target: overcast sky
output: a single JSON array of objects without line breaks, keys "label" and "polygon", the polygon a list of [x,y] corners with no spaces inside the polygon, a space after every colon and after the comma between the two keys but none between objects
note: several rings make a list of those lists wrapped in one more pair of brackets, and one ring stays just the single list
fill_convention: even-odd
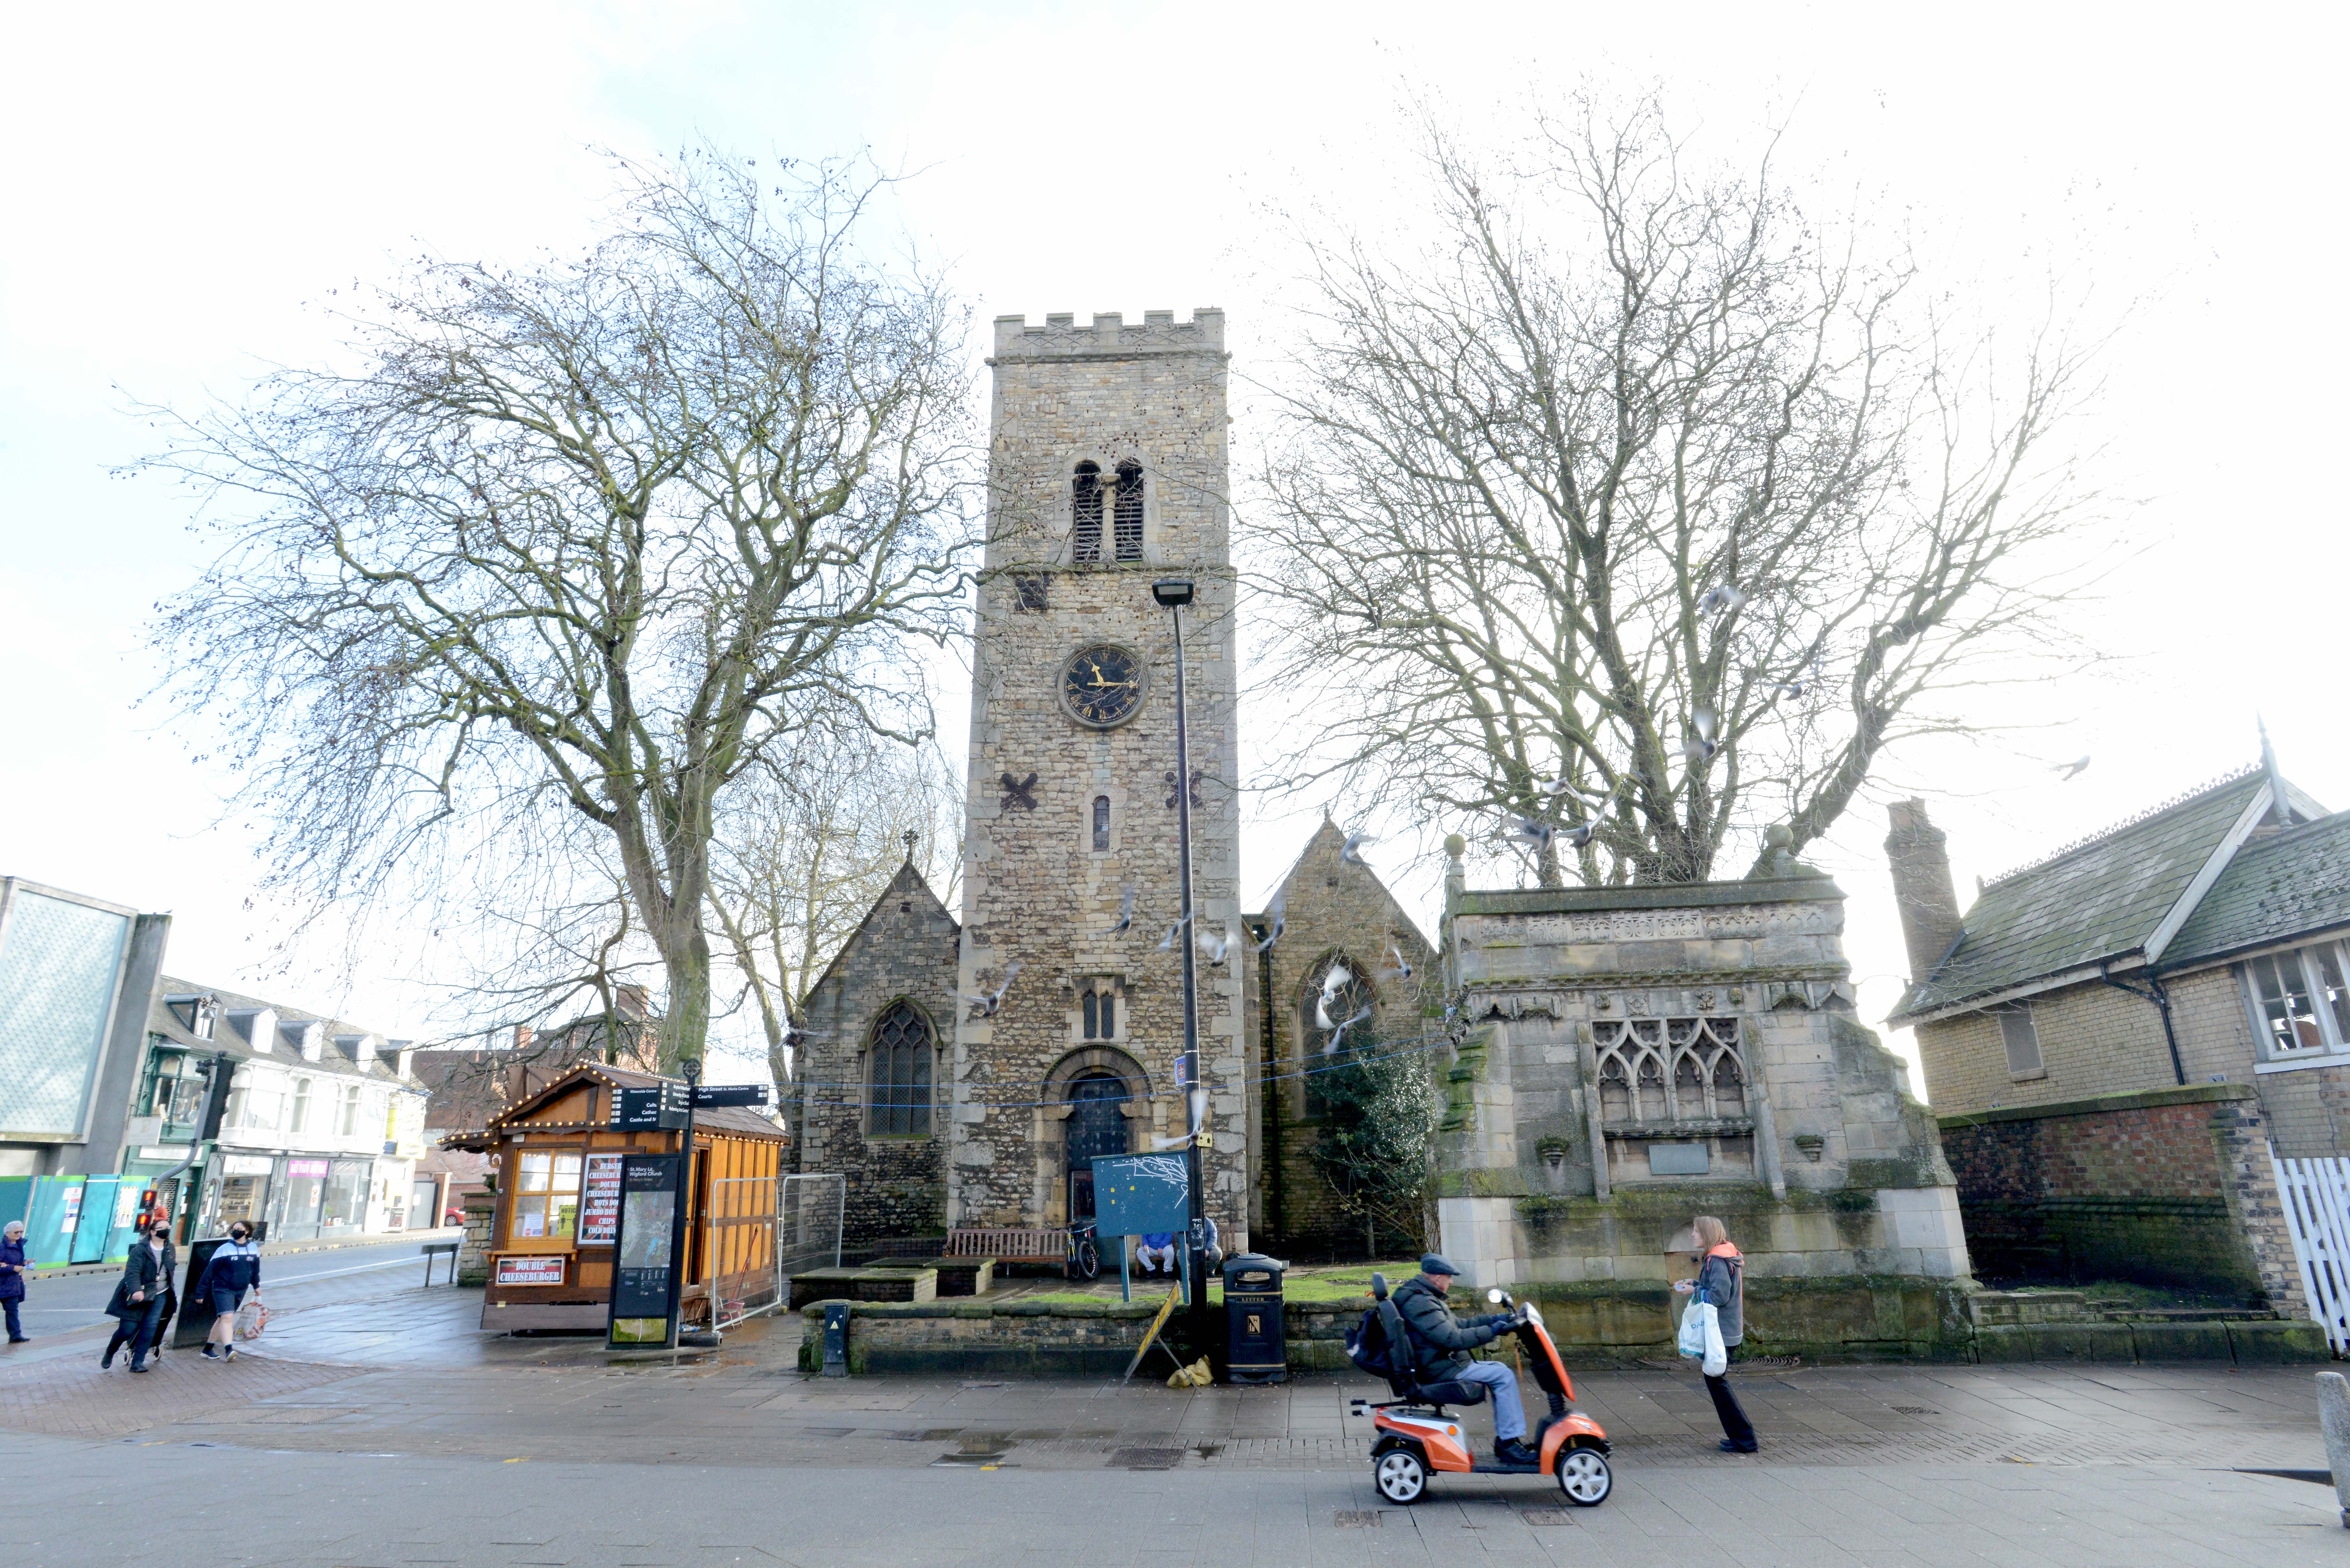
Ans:
[{"label": "overcast sky", "polygon": [[[214,826],[221,781],[191,755],[204,741],[134,705],[154,673],[140,640],[153,605],[192,582],[204,562],[182,496],[160,483],[108,477],[151,438],[122,405],[234,393],[263,364],[330,356],[329,290],[383,277],[417,251],[498,260],[578,239],[607,185],[593,146],[652,156],[700,138],[754,155],[875,152],[910,171],[900,215],[987,317],[1223,306],[1241,376],[1263,368],[1284,327],[1267,312],[1282,255],[1265,213],[1310,202],[1371,230],[1409,223],[1399,105],[1414,94],[1472,126],[1503,126],[1585,78],[1613,90],[1661,82],[1682,124],[1733,152],[1787,121],[1780,165],[1911,228],[1954,288],[2054,275],[2121,328],[2093,442],[2100,487],[2137,501],[2106,602],[2082,610],[2082,630],[2122,660],[2112,673],[1991,699],[1982,717],[2033,726],[2002,743],[1898,756],[1819,859],[1850,893],[1848,946],[1871,1019],[1891,1006],[1904,963],[1883,869],[1884,798],[1921,793],[1949,832],[1962,888],[2252,759],[2261,711],[2291,777],[2331,806],[2350,805],[2335,595],[2350,564],[2331,474],[2342,417],[2340,8],[2153,12],[2142,7],[1249,5],[835,5],[14,8],[5,125],[9,243],[0,249],[0,630],[9,743],[0,753],[0,869],[175,916],[172,969],[401,1033],[426,1032],[416,975],[365,965],[350,988],[261,967],[276,929],[253,898],[262,836],[241,820]],[[1262,815],[1247,835],[1244,882],[1261,894],[1313,821]],[[2045,764],[2087,753],[2090,771],[2060,785]],[[1146,219],[1114,234],[1113,203]]]}]

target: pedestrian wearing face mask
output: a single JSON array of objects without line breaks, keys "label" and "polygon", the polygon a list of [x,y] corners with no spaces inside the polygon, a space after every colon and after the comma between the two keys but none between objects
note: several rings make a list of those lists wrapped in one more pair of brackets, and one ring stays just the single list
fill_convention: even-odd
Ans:
[{"label": "pedestrian wearing face mask", "polygon": [[106,1310],[120,1324],[101,1357],[101,1368],[109,1368],[115,1353],[127,1342],[130,1346],[132,1373],[147,1372],[146,1360],[175,1303],[176,1253],[170,1239],[171,1222],[159,1219],[130,1250],[123,1275]]},{"label": "pedestrian wearing face mask", "polygon": [[25,1343],[27,1337],[23,1334],[20,1319],[21,1304],[26,1295],[25,1275],[31,1266],[26,1256],[24,1239],[26,1231],[22,1221],[12,1221],[0,1230],[0,1309],[5,1311],[8,1344]]},{"label": "pedestrian wearing face mask", "polygon": [[231,1225],[228,1242],[215,1250],[191,1293],[196,1301],[209,1303],[214,1314],[203,1352],[205,1358],[234,1361],[237,1354],[234,1340],[235,1316],[249,1290],[257,1302],[260,1296],[261,1252],[251,1241],[249,1226],[241,1220]]}]

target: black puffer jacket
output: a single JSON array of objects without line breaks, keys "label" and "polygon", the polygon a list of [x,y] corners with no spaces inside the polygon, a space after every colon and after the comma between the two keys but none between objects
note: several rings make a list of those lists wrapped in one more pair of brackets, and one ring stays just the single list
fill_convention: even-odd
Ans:
[{"label": "black puffer jacket", "polygon": [[1390,1296],[1404,1323],[1423,1382],[1453,1376],[1473,1359],[1467,1352],[1498,1338],[1500,1325],[1510,1321],[1506,1315],[1480,1316],[1464,1324],[1455,1318],[1445,1297],[1417,1276],[1393,1290]]}]

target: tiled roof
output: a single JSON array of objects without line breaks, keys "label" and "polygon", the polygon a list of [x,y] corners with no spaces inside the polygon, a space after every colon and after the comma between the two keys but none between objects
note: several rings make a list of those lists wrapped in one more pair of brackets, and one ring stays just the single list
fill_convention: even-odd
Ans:
[{"label": "tiled roof", "polygon": [[1913,987],[1892,1015],[1897,1020],[2134,952],[2145,945],[2266,783],[2264,774],[2253,770],[2228,778],[1989,885],[1962,919],[1963,934],[1952,951],[1925,981]]},{"label": "tiled roof", "polygon": [[2244,845],[2195,909],[2161,961],[2166,969],[2350,924],[2350,811],[2331,815]]},{"label": "tiled roof", "polygon": [[[398,1053],[408,1042],[383,1040],[372,1064],[362,1066],[357,1060],[357,1040],[369,1033],[359,1026],[222,989],[164,974],[158,981],[148,1021],[148,1033],[187,1049],[272,1062],[301,1071],[388,1080],[411,1089],[421,1087],[413,1077],[398,1076]],[[171,998],[209,994],[220,1002],[221,1012],[210,1037],[196,1036],[171,1003]],[[243,1033],[264,1009],[276,1013],[276,1037],[261,1051]],[[315,1025],[323,1035],[320,1058],[313,1063],[302,1057],[299,1047],[305,1032]]]}]

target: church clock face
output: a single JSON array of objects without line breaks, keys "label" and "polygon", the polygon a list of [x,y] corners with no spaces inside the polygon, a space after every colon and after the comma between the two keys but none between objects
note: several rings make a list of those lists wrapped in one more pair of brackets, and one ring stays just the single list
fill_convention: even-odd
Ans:
[{"label": "church clock face", "polygon": [[1132,651],[1114,645],[1097,644],[1080,649],[1065,665],[1059,682],[1062,704],[1070,716],[1088,727],[1106,729],[1126,722],[1139,711],[1144,692],[1148,669]]}]

